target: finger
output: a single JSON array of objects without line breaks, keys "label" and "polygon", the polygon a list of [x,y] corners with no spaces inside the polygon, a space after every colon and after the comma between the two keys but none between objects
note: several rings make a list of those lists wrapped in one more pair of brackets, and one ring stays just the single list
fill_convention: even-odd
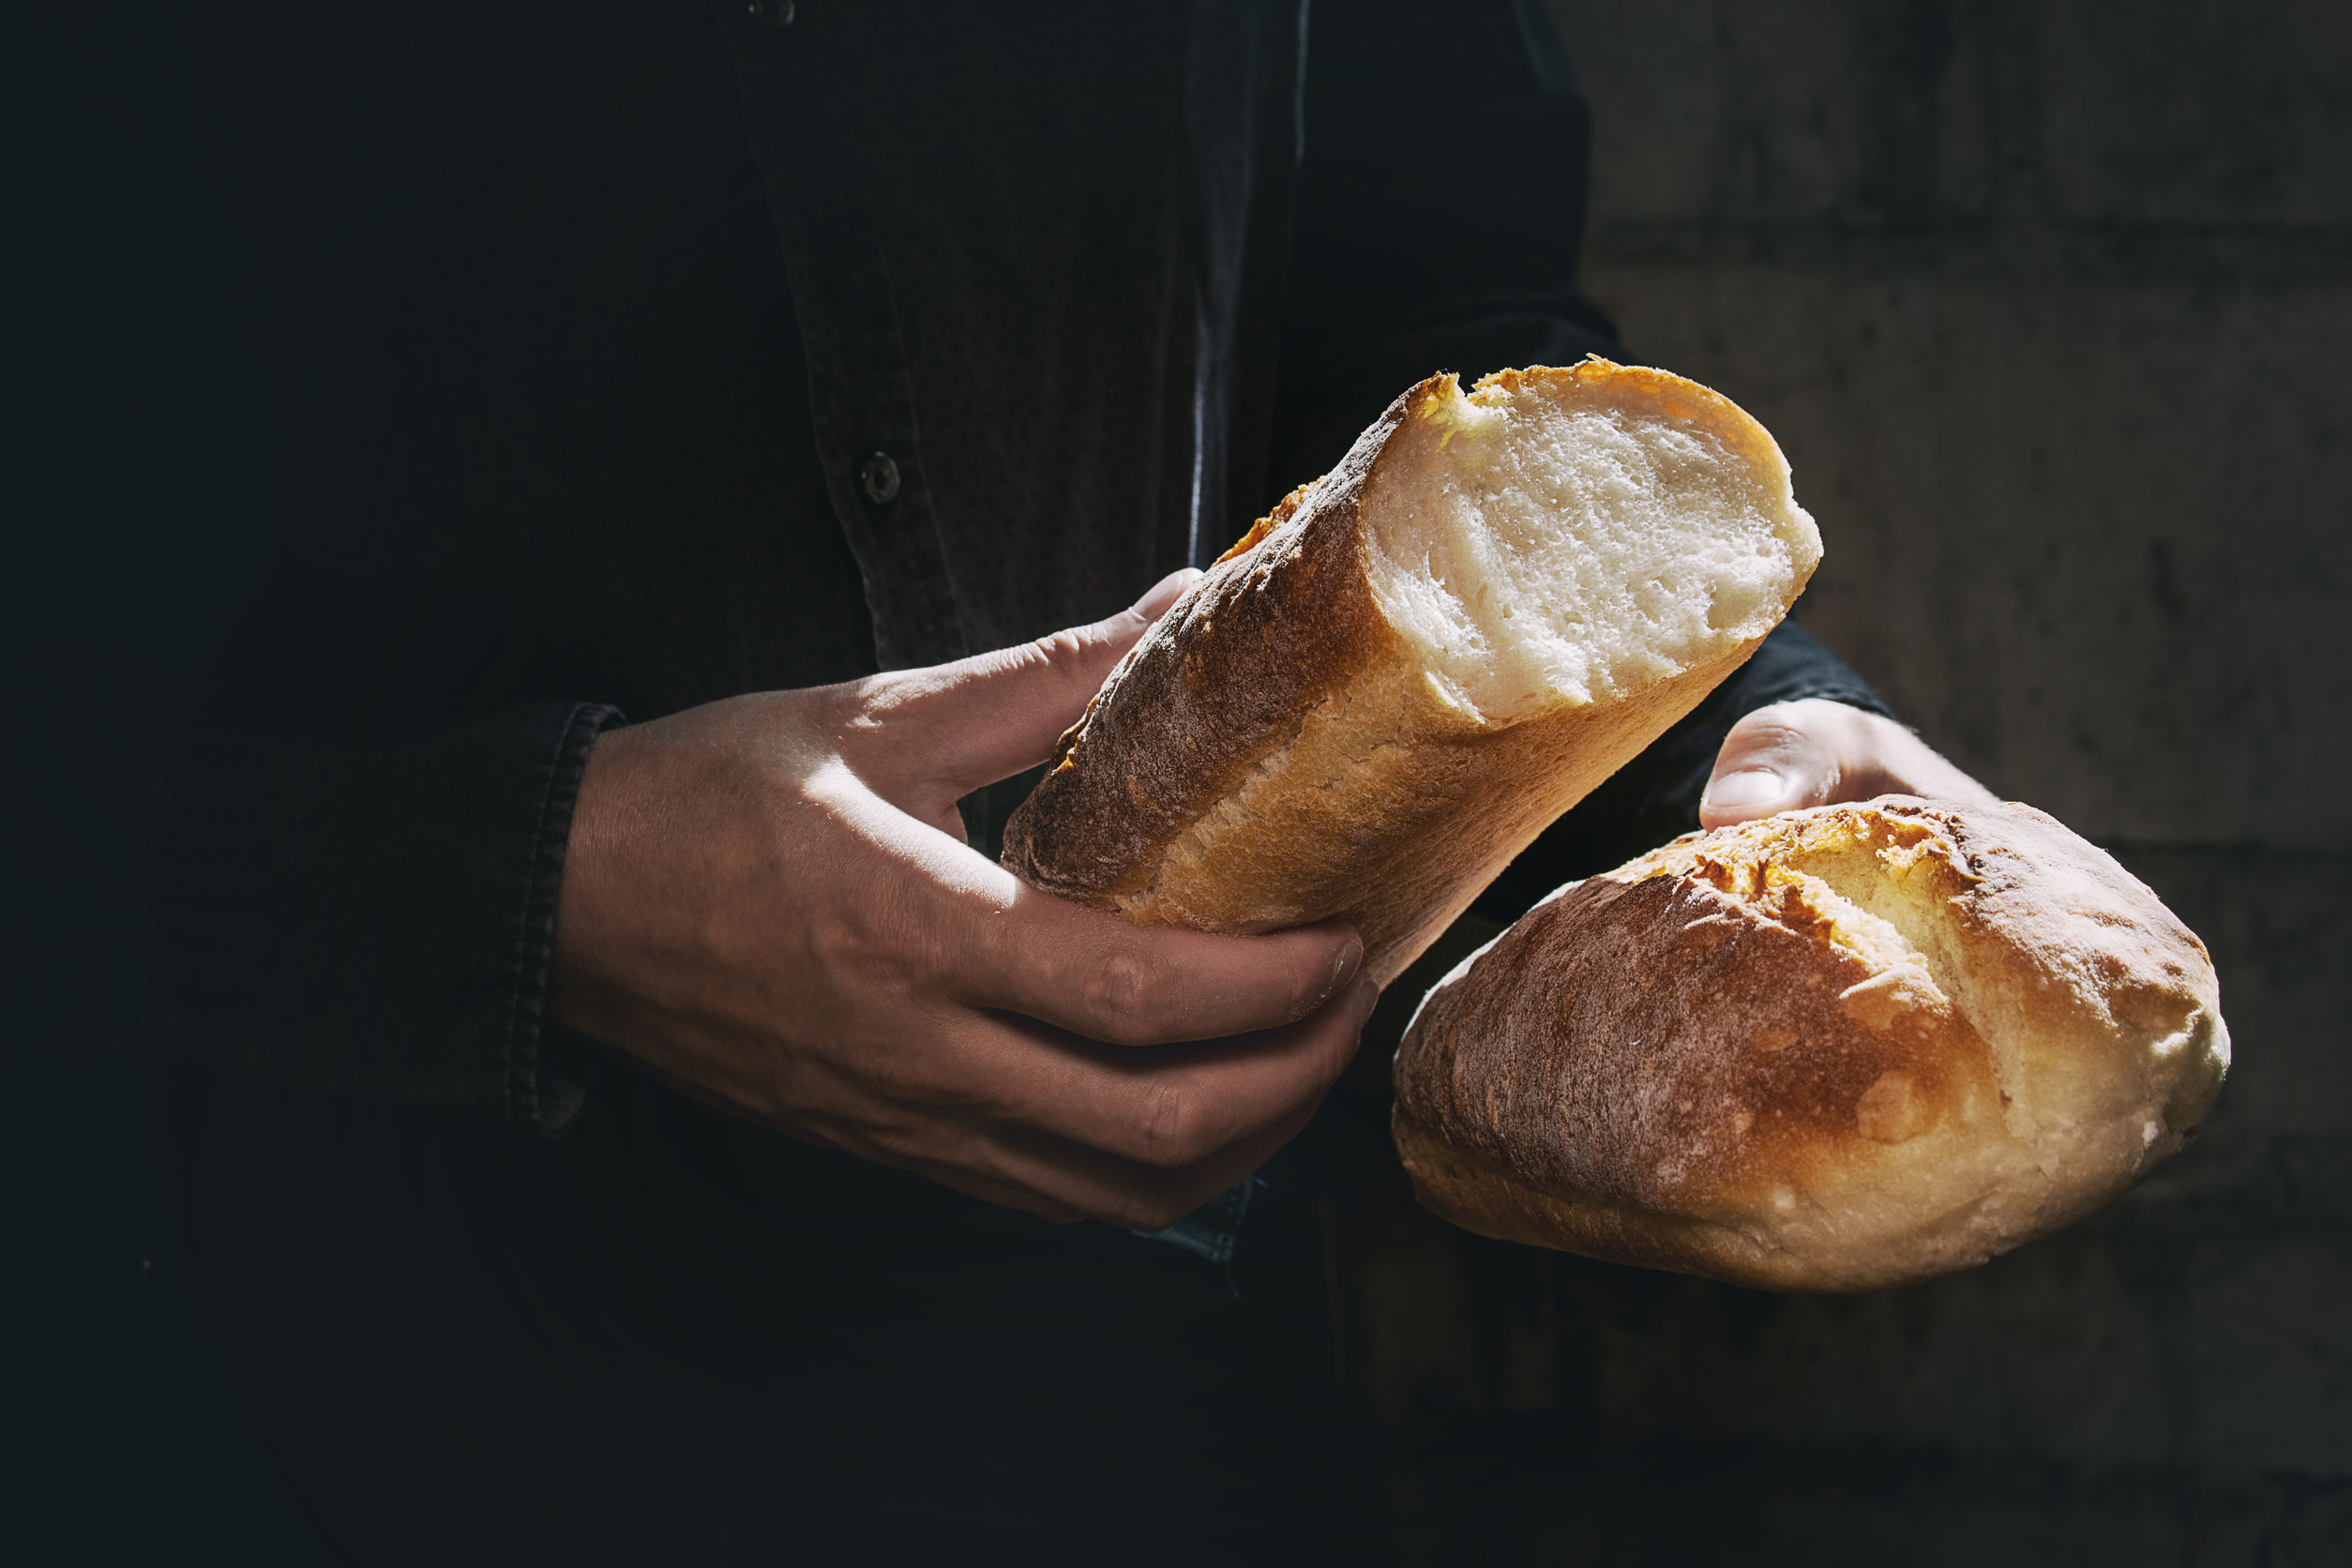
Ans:
[{"label": "finger", "polygon": [[1842,767],[1840,790],[1832,800],[1858,800],[1886,793],[1905,793],[1925,798],[1989,803],[1998,799],[1992,792],[1925,744],[1913,732],[1888,717],[1856,711],[1852,722],[1861,738]]},{"label": "finger", "polygon": [[1089,1217],[1147,1234],[1168,1229],[1258,1171],[1270,1158],[1305,1128],[1317,1107],[1311,1103],[1283,1121],[1192,1166],[1171,1169],[1119,1161],[1087,1150],[1054,1146],[1049,1140],[1005,1137],[993,1148],[991,1168],[1015,1178],[1044,1200],[1078,1211]]},{"label": "finger", "polygon": [[[1361,1018],[1328,1036],[1329,1016],[1287,1036],[1262,1033],[1303,1020],[1361,971],[1361,942],[1344,927],[1325,926],[1249,938],[1134,927],[1116,916],[1053,900],[961,846],[916,831],[905,818],[860,794],[850,814],[897,838],[916,874],[877,881],[849,918],[828,928],[833,970],[922,1002],[933,1020],[882,1053],[854,1051],[822,1068],[824,1078],[860,1091],[870,1107],[912,1103],[979,1111],[1137,1154],[1175,1161],[1272,1113],[1248,1109],[1226,1121],[1157,1094],[1152,1074],[1167,1070],[1190,1092],[1247,1107],[1275,1106],[1320,1089],[1346,1065]],[[1108,985],[1069,959],[1081,942],[1110,956]],[[1120,1048],[1190,1039],[1212,1043],[1183,1053]],[[806,1107],[832,1097],[807,1084],[783,1097]],[[1127,1129],[1158,1125],[1159,1141]],[[1105,1026],[1092,1031],[1063,1021],[1087,1018]],[[836,1108],[854,1115],[857,1106],[835,1098]]]},{"label": "finger", "polygon": [[1061,631],[1033,641],[935,667],[875,678],[862,686],[862,701],[844,752],[876,791],[919,818],[932,819],[941,805],[1046,760],[1059,737],[1078,720],[1116,664],[1201,574],[1186,567],[1164,579],[1133,606],[1102,621]]},{"label": "finger", "polygon": [[[1088,1215],[1156,1229],[1246,1175],[1302,1127],[1345,1068],[1377,998],[1377,988],[1364,980],[1311,1020],[1268,1035],[1164,1053],[1114,1052],[982,1019],[953,1041],[945,1059],[969,1070],[965,1083],[926,1081],[917,1095],[934,1108],[916,1116],[871,1114],[874,1085],[857,1084],[829,1110],[796,1119],[795,1131],[865,1158],[912,1170],[974,1197],[1057,1220]],[[882,1090],[894,1102],[906,1095],[902,1082]]]},{"label": "finger", "polygon": [[907,815],[880,801],[845,770],[818,776],[808,787],[829,802],[841,820],[908,873],[874,883],[833,933],[920,980],[924,992],[969,1007],[1015,1013],[1090,1039],[1132,1046],[1221,1038],[1288,1024],[1313,1012],[1362,970],[1363,944],[1351,928],[1333,921],[1257,936],[1222,935],[1137,924],[1043,894],[961,843],[918,829]]},{"label": "finger", "polygon": [[[1379,991],[1362,980],[1314,1016],[1286,1028],[1228,1041],[1134,1051],[1063,1037],[1036,1035],[989,1054],[988,1082],[973,1086],[992,1119],[1140,1165],[1170,1169],[1188,1168],[1253,1138],[1319,1102],[1348,1067]],[[960,1060],[984,1060],[975,1052]]]},{"label": "finger", "polygon": [[949,992],[969,1004],[1015,1012],[1088,1038],[1131,1046],[1220,1038],[1286,1024],[1307,1016],[1346,985],[1362,966],[1363,944],[1351,928],[1332,922],[1256,936],[1235,936],[1133,925],[1119,916],[1054,898],[1002,873],[1007,896],[997,911],[964,926],[972,940],[951,942],[941,953]]},{"label": "finger", "polygon": [[1995,798],[1985,788],[1894,721],[1831,700],[1810,699],[1759,708],[1734,726],[1722,747],[1701,805],[1701,824],[1711,829],[1787,810],[1905,793],[1937,799],[1989,801]]},{"label": "finger", "polygon": [[1820,804],[1834,798],[1843,774],[1838,748],[1828,732],[1836,726],[1833,719],[1802,711],[1802,704],[1773,704],[1747,715],[1732,727],[1721,748],[1699,807],[1702,826],[1711,829]]}]

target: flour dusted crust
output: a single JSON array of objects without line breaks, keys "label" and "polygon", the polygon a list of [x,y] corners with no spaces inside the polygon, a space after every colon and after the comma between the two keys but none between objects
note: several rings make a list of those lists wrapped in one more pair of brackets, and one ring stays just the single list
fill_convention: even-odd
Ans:
[{"label": "flour dusted crust", "polygon": [[[1500,372],[1466,398],[1452,375],[1431,377],[1395,400],[1330,475],[1295,491],[1196,584],[1114,671],[1006,830],[1004,864],[1036,887],[1146,923],[1251,933],[1335,917],[1355,925],[1366,945],[1366,972],[1384,983],[1407,966],[1542,829],[1689,711],[1751,654],[1802,589],[1819,556],[1818,535],[1789,492],[1787,464],[1768,433],[1724,398],[1676,376],[1592,360],[1575,368]],[[1658,486],[1669,511],[1679,484],[1698,497],[1738,492],[1720,534],[1758,555],[1683,584],[1609,585],[1587,596],[1601,604],[1635,588],[1664,596],[1666,613],[1705,612],[1701,631],[1653,652],[1609,641],[1586,682],[1521,680],[1500,656],[1493,674],[1464,669],[1442,630],[1420,629],[1395,596],[1419,580],[1388,558],[1415,549],[1415,508],[1486,461],[1536,462],[1523,445],[1578,418],[1604,437],[1621,428],[1690,451]],[[1571,589],[1540,581],[1516,590],[1557,610]]]},{"label": "flour dusted crust", "polygon": [[1562,889],[1430,992],[1396,1056],[1395,1137],[1424,1206],[1472,1231],[1768,1289],[1836,1291],[1895,1286],[1968,1267],[2093,1212],[2181,1146],[2214,1103],[2230,1058],[2213,971],[2201,942],[2112,859],[2043,813],[2020,805],[1953,806],[1892,795],[1865,805],[1818,808],[1682,839],[1610,873]]}]

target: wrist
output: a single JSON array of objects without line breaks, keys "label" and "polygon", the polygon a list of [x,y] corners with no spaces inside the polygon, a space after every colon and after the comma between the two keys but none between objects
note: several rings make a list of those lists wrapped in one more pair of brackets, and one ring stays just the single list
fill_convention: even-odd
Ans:
[{"label": "wrist", "polygon": [[549,1003],[550,1015],[567,1027],[594,1034],[594,996],[601,989],[606,968],[599,960],[610,945],[612,888],[619,880],[613,863],[626,838],[627,797],[642,733],[633,727],[610,730],[595,739],[586,757],[575,803],[557,896]]}]

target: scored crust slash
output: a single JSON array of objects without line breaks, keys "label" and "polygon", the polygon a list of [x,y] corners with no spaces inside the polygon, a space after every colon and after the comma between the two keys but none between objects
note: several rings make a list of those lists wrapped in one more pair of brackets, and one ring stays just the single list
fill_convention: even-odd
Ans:
[{"label": "scored crust slash", "polygon": [[[1694,836],[1553,896],[1428,996],[1396,1059],[1395,1138],[1425,1207],[1481,1233],[1766,1288],[1849,1291],[1911,1282],[1977,1263],[2103,1206],[2187,1140],[2216,1097],[2229,1060],[2211,965],[2199,941],[2110,858],[2032,808],[1885,798]],[[1146,922],[1245,933],[1338,917],[1362,932],[1367,973],[1386,985],[1546,825],[1688,712],[1754,650],[1802,590],[1821,551],[1772,437],[1726,399],[1676,376],[1597,361],[1487,376],[1468,395],[1442,374],[1400,396],[1329,475],[1291,493],[1189,590],[1117,667],[1006,831],[1006,865],[1042,889]]]},{"label": "scored crust slash", "polygon": [[1480,1233],[1775,1289],[1854,1290],[1906,1284],[1971,1266],[2096,1211],[2183,1145],[2214,1103],[2230,1060],[2215,977],[2204,945],[2150,892],[2104,853],[2032,807],[1885,799],[1815,809],[1686,837],[1606,874],[1561,889],[1431,990],[1395,1058],[1395,1138],[1425,1208]]},{"label": "scored crust slash", "polygon": [[1821,555],[1817,531],[1793,497],[1787,462],[1765,430],[1721,395],[1674,375],[1592,359],[1575,367],[1500,371],[1466,394],[1450,373],[1423,381],[1395,400],[1331,473],[1291,493],[1188,591],[1116,668],[1006,830],[1004,864],[1041,889],[1142,922],[1248,933],[1337,917],[1362,933],[1367,972],[1383,985],[1408,965],[1540,831],[1686,714],[1751,654],[1799,595]]}]

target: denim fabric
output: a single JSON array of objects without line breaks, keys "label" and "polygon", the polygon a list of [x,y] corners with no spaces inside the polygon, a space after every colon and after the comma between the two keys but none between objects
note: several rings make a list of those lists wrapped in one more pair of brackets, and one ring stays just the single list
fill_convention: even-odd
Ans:
[{"label": "denim fabric", "polygon": [[[96,1019],[143,972],[145,1031],[202,1063],[348,1093],[491,1104],[537,1119],[535,1036],[565,797],[584,741],[564,714],[653,716],[747,690],[813,684],[1010,643],[1112,612],[1172,567],[1214,554],[1288,488],[1325,467],[1398,387],[1420,376],[1615,350],[1610,325],[1574,286],[1584,192],[1586,110],[1523,5],[1468,5],[1432,30],[1408,7],[1043,0],[944,8],[899,1],[775,7],[439,2],[359,17],[255,6],[105,46],[155,202],[203,218],[173,269],[145,275],[117,353],[184,394],[148,430],[154,457],[71,492],[95,523],[59,535],[53,692],[84,790],[48,803],[75,840],[116,853],[105,814],[128,807],[152,827],[118,876],[93,889],[71,853],[40,862],[58,903],[91,912],[49,933],[62,1010]],[[1466,163],[1425,129],[1435,106],[1478,103],[1484,155]],[[974,819],[1001,821],[1019,784],[995,789]]]},{"label": "denim fabric", "polygon": [[392,746],[360,740],[279,744],[260,768],[251,743],[219,736],[184,745],[175,761],[171,808],[143,822],[141,857],[145,876],[143,1001],[149,1022],[179,1053],[324,1092],[489,1101],[525,1123],[540,1115],[539,1037],[554,939],[555,903],[573,803],[594,737],[620,716],[607,704],[550,703],[500,714]]},{"label": "denim fabric", "polygon": [[1260,1178],[1249,1177],[1169,1227],[1154,1232],[1134,1231],[1144,1239],[1176,1246],[1212,1263],[1224,1264],[1231,1262],[1255,1193],[1265,1184]]},{"label": "denim fabric", "polygon": [[1698,806],[1717,752],[1733,723],[1762,706],[1808,698],[1825,698],[1893,717],[1877,692],[1793,621],[1786,621],[1770,635],[1748,662],[1671,731],[1550,827],[1480,896],[1472,910],[1492,919],[1512,921],[1560,883],[1602,872],[1698,826]]},{"label": "denim fabric", "polygon": [[[1362,1476],[1344,1424],[1315,1415],[1317,1355],[1269,1352],[1225,1281],[1295,1195],[1287,1184],[1142,1240],[1105,1226],[1052,1228],[716,1116],[542,1018],[568,808],[597,730],[751,690],[810,686],[1018,641],[1115,611],[1168,569],[1213,553],[1419,376],[1619,352],[1611,324],[1576,290],[1589,126],[1575,83],[1527,0],[1409,5],[1178,0],[677,6],[667,0],[443,0],[359,8],[238,3],[88,17],[89,51],[44,89],[71,106],[72,196],[23,225],[48,250],[23,382],[53,393],[53,459],[27,481],[27,1032],[61,1041],[140,1027],[185,1065],[180,1132],[197,1249],[248,1389],[340,1547],[386,1561],[460,1554],[578,1561],[773,1560],[779,1542],[876,1549],[898,1527],[996,1545],[1099,1530],[1097,1560],[1245,1559]],[[1687,827],[1705,758],[1739,713],[1782,695],[1867,691],[1793,629],[1515,866],[1492,909]]]}]

